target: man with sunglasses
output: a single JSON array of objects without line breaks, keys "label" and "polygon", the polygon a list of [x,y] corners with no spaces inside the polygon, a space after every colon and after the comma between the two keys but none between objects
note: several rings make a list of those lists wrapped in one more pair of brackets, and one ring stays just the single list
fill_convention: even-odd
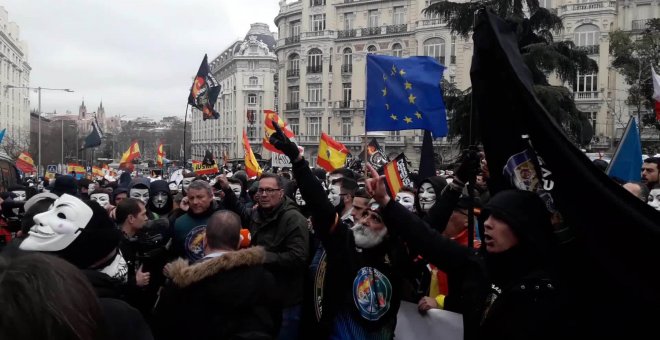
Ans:
[{"label": "man with sunglasses", "polygon": [[323,300],[322,318],[321,322],[328,334],[318,334],[318,338],[347,339],[392,339],[401,298],[402,272],[407,266],[409,259],[401,242],[390,236],[382,218],[380,206],[372,200],[356,219],[353,227],[341,219],[335,208],[325,196],[323,187],[310,170],[307,162],[301,156],[295,143],[291,142],[282,132],[278,130],[270,138],[270,143],[283,152],[293,161],[292,170],[303,198],[310,209],[315,234],[321,241],[327,253],[326,279]]},{"label": "man with sunglasses", "polygon": [[225,175],[220,175],[217,179],[224,193],[224,205],[241,216],[243,226],[249,228],[251,235],[251,244],[263,247],[266,252],[264,265],[275,277],[279,291],[272,293],[281,296],[283,305],[282,324],[279,339],[297,339],[299,330],[301,307],[303,296],[303,280],[309,249],[309,232],[307,226],[307,220],[300,212],[293,201],[284,194],[284,188],[283,177],[268,173],[263,173],[259,179],[257,192],[255,196],[257,208],[249,208],[239,202],[236,196],[233,192]]}]

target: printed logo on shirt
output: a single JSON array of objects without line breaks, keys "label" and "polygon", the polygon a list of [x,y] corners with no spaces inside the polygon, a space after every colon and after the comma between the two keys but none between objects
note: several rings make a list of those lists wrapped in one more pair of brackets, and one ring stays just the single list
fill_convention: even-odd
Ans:
[{"label": "printed logo on shirt", "polygon": [[370,321],[376,321],[386,314],[390,307],[392,295],[392,286],[389,280],[386,276],[376,269],[371,267],[363,267],[358,272],[354,280],[353,287],[354,301],[357,308],[363,318]]},{"label": "printed logo on shirt", "polygon": [[206,228],[206,225],[201,225],[192,229],[187,235],[184,244],[186,255],[191,262],[195,262],[199,260],[204,257],[204,240]]}]

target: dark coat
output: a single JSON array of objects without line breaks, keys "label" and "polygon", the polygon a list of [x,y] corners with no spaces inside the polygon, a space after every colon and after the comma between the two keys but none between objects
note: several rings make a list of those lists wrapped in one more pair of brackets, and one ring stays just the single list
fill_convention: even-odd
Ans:
[{"label": "dark coat", "polygon": [[175,261],[170,271],[171,283],[162,294],[157,311],[160,339],[273,339],[278,334],[281,315],[281,307],[273,293],[275,285],[274,277],[262,265],[265,259],[265,251],[260,246],[226,253],[218,257],[205,259],[193,265],[182,259]]},{"label": "dark coat", "polygon": [[249,228],[251,235],[251,244],[261,246],[266,250],[266,255],[264,265],[275,277],[285,308],[301,304],[303,299],[303,277],[305,273],[309,252],[309,235],[307,219],[300,213],[293,201],[285,196],[281,205],[267,214],[258,209],[248,209],[239,203],[232,191],[227,188],[223,204],[229,209],[241,215],[243,226]]}]

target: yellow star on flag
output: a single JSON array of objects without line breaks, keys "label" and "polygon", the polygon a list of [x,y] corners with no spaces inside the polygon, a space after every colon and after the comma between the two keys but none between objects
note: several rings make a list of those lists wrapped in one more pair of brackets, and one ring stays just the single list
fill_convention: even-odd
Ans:
[{"label": "yellow star on flag", "polygon": [[407,81],[403,84],[405,85],[405,89],[408,90],[412,89],[412,84],[409,82]]},{"label": "yellow star on flag", "polygon": [[392,65],[392,72],[395,73],[397,72],[397,69],[395,65]]},{"label": "yellow star on flag", "polygon": [[404,121],[408,124],[410,124],[412,122],[412,118],[406,116],[404,119]]},{"label": "yellow star on flag", "polygon": [[388,78],[386,74],[383,74],[383,80],[386,80],[384,81],[388,80]]},{"label": "yellow star on flag", "polygon": [[383,92],[383,96],[386,96],[387,94],[387,88],[386,87],[381,91]]},{"label": "yellow star on flag", "polygon": [[411,93],[408,98],[409,99],[409,103],[414,104],[415,104],[415,101],[416,97]]},{"label": "yellow star on flag", "polygon": [[415,112],[415,116],[419,119],[423,118],[422,117],[422,114],[418,112]]},{"label": "yellow star on flag", "polygon": [[406,73],[402,68],[399,72],[399,73],[401,76],[405,76]]},{"label": "yellow star on flag", "polygon": [[393,114],[389,116],[391,117],[390,118],[393,120],[397,120],[399,118],[395,115]]},{"label": "yellow star on flag", "polygon": [[389,104],[386,103],[385,106],[386,106],[386,110],[389,110]]}]

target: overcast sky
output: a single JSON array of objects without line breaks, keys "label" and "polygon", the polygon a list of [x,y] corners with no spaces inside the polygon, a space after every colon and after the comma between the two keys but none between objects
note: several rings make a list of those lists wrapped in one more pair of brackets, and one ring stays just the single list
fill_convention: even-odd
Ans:
[{"label": "overcast sky", "polygon": [[[237,39],[242,39],[249,29],[250,23],[261,22],[269,24],[272,32],[276,30],[273,21],[278,12],[278,0],[61,0],[0,0],[0,4],[9,12],[9,19],[20,26],[20,36],[28,45],[28,61],[31,67],[30,87],[72,88],[74,93],[42,91],[42,112],[71,110],[76,113],[83,98],[89,112],[94,112],[102,99],[107,115],[121,114],[130,117],[144,116],[154,118],[170,115],[183,116],[187,97],[192,80],[205,53],[212,59]],[[35,93],[31,97],[31,108],[37,108],[37,97]]]}]

